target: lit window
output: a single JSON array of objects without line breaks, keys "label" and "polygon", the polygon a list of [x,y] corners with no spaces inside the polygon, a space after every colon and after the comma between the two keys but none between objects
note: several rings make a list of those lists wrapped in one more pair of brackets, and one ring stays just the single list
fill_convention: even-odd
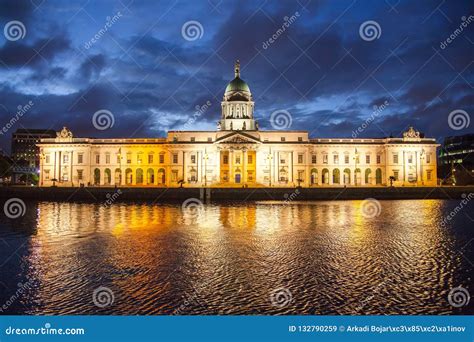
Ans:
[{"label": "lit window", "polygon": [[194,163],[192,164],[196,163],[196,156],[195,155],[191,155],[191,163]]},{"label": "lit window", "polygon": [[45,157],[45,163],[49,164],[50,162],[50,156],[48,153]]},{"label": "lit window", "polygon": [[142,156],[139,152],[139,154],[137,154],[137,163],[140,164],[142,163]]},{"label": "lit window", "polygon": [[172,162],[175,164],[179,163],[178,162],[178,154],[174,153],[172,156]]},{"label": "lit window", "polygon": [[431,153],[428,153],[426,156],[426,162],[429,163],[431,162]]},{"label": "lit window", "polygon": [[298,154],[298,163],[301,164],[303,163],[303,154]]},{"label": "lit window", "polygon": [[398,181],[399,177],[399,172],[398,170],[394,170],[393,172],[393,176],[396,181]]},{"label": "lit window", "polygon": [[252,164],[253,162],[253,156],[252,155],[248,155],[248,164]]},{"label": "lit window", "polygon": [[316,154],[312,154],[312,163],[315,164],[317,163],[317,158]]},{"label": "lit window", "polygon": [[398,164],[398,154],[393,154],[393,162],[394,164]]},{"label": "lit window", "polygon": [[408,155],[408,163],[411,164],[413,163],[413,157],[410,153],[410,155]]},{"label": "lit window", "polygon": [[338,164],[339,162],[339,156],[340,155],[337,154],[333,155],[333,162],[334,164]]},{"label": "lit window", "polygon": [[110,154],[106,154],[106,164],[110,164]]},{"label": "lit window", "polygon": [[178,180],[178,172],[177,170],[173,170],[172,173],[172,181],[175,182]]},{"label": "lit window", "polygon": [[345,164],[349,164],[349,156],[347,153],[344,157],[344,160]]},{"label": "lit window", "polygon": [[82,164],[83,162],[83,154],[81,153],[79,154],[78,155],[78,164]]},{"label": "lit window", "polygon": [[427,172],[427,180],[431,180],[432,178],[432,172],[433,171],[429,170]]},{"label": "lit window", "polygon": [[79,181],[82,181],[83,179],[83,170],[77,170],[77,177]]},{"label": "lit window", "polygon": [[370,155],[366,155],[366,164],[370,164]]},{"label": "lit window", "polygon": [[154,155],[150,154],[148,156],[148,164],[153,164],[153,156]]},{"label": "lit window", "polygon": [[49,180],[50,178],[50,170],[44,170],[44,176],[45,180]]},{"label": "lit window", "polygon": [[241,161],[240,156],[238,156],[235,158],[236,164],[240,164],[240,159]]},{"label": "lit window", "polygon": [[98,154],[96,154],[95,158],[96,156],[95,160],[96,158],[96,164],[100,164],[100,155]]},{"label": "lit window", "polygon": [[69,161],[69,156],[70,155],[66,154],[64,155],[63,156],[63,163],[68,163]]},{"label": "lit window", "polygon": [[164,163],[164,154],[160,154],[159,157],[159,163],[162,164]]},{"label": "lit window", "polygon": [[127,164],[131,164],[132,156],[132,154],[131,153],[127,153]]},{"label": "lit window", "polygon": [[328,164],[328,155],[327,154],[323,154],[323,164]]},{"label": "lit window", "polygon": [[225,155],[223,157],[223,164],[228,164],[228,157],[229,156]]}]

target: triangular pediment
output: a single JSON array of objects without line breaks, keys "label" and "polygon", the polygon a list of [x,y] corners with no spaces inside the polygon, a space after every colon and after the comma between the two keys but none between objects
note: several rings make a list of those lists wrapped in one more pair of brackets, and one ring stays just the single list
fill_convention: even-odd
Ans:
[{"label": "triangular pediment", "polygon": [[240,132],[234,132],[221,137],[216,140],[216,143],[220,144],[221,143],[242,144],[248,144],[261,143],[259,139],[247,134]]}]

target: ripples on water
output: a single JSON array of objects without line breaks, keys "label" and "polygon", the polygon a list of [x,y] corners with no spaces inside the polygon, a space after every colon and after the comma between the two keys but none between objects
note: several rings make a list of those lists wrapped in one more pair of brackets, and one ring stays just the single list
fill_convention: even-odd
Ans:
[{"label": "ripples on water", "polygon": [[[106,208],[98,204],[56,203],[28,203],[25,217],[13,221],[1,215],[0,232],[0,305],[15,296],[19,283],[29,285],[21,287],[26,291],[10,304],[4,313],[29,314],[345,314],[473,314],[473,303],[458,309],[448,305],[447,296],[451,288],[461,285],[473,291],[472,273],[474,260],[474,245],[472,227],[473,207],[471,203],[443,228],[440,221],[460,202],[435,200],[406,200],[402,201],[381,201],[381,214],[373,219],[362,216],[361,201],[343,201],[292,203],[266,202],[250,203],[245,206],[224,205],[205,205],[198,217],[183,213],[179,205],[119,204]],[[93,305],[92,292],[100,286],[106,286],[114,292],[114,304],[103,308]],[[280,288],[285,289],[278,298],[270,296]]]}]

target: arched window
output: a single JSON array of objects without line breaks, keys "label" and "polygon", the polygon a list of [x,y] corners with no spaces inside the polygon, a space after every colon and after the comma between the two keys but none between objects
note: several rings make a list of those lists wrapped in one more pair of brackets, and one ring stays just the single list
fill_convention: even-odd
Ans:
[{"label": "arched window", "polygon": [[162,168],[158,170],[158,183],[164,185],[166,182],[165,170]]},{"label": "arched window", "polygon": [[100,171],[97,167],[94,171],[94,184],[96,185],[100,185]]},{"label": "arched window", "polygon": [[133,182],[133,174],[132,169],[128,168],[127,168],[125,172],[125,181],[127,185],[131,185]]},{"label": "arched window", "polygon": [[147,171],[147,184],[154,184],[154,170],[151,168],[150,167]]},{"label": "arched window", "polygon": [[365,184],[371,184],[372,182],[371,173],[371,169],[369,168],[365,170]]},{"label": "arched window", "polygon": [[143,184],[143,170],[140,168],[139,167],[136,171],[136,184]]},{"label": "arched window", "polygon": [[377,170],[376,168],[376,183],[377,185],[382,184],[382,171],[379,167]]},{"label": "arched window", "polygon": [[356,168],[354,172],[354,184],[356,185],[360,185],[361,183],[361,170],[358,168]]},{"label": "arched window", "polygon": [[325,169],[322,170],[322,184],[329,184],[329,170],[325,168]]},{"label": "arched window", "polygon": [[105,168],[104,175],[104,184],[106,185],[110,185],[111,183],[111,170],[107,168],[106,170]]},{"label": "arched window", "polygon": [[312,185],[317,184],[318,184],[318,170],[314,168],[311,171],[311,183]]},{"label": "arched window", "polygon": [[344,184],[347,184],[345,185],[352,183],[350,182],[351,178],[351,173],[350,169],[346,168],[345,170],[344,168]]},{"label": "arched window", "polygon": [[333,184],[340,184],[340,170],[338,169],[334,169],[333,172]]}]

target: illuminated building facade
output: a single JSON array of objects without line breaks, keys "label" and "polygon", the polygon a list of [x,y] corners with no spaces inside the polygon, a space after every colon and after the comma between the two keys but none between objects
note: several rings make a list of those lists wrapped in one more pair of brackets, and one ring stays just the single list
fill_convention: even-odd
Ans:
[{"label": "illuminated building facade", "polygon": [[424,138],[411,127],[399,138],[365,139],[332,139],[310,138],[307,131],[284,130],[260,131],[254,116],[254,104],[249,87],[240,77],[240,67],[238,62],[235,67],[235,78],[227,85],[222,102],[222,112],[215,131],[169,131],[166,138],[96,139],[88,138],[76,138],[66,127],[54,138],[40,140],[41,162],[40,186],[141,186],[158,187],[247,186],[278,187],[371,186],[433,186],[437,185],[436,162],[436,139]]}]

